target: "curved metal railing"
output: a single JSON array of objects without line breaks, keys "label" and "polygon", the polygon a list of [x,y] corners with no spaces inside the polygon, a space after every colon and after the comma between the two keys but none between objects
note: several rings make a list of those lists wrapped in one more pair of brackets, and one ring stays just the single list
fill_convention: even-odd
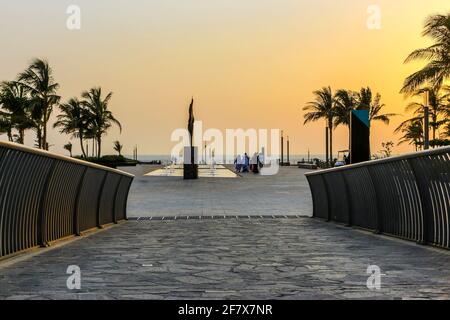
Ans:
[{"label": "curved metal railing", "polygon": [[84,231],[126,219],[126,206],[128,194],[134,176],[118,170],[71,158],[66,157],[8,142],[0,142],[0,258],[9,255],[31,248],[39,246],[47,246],[50,242],[73,235],[79,235]]},{"label": "curved metal railing", "polygon": [[311,190],[313,198],[313,216],[371,230],[393,236],[450,249],[450,146],[411,154],[309,173],[306,174]]}]

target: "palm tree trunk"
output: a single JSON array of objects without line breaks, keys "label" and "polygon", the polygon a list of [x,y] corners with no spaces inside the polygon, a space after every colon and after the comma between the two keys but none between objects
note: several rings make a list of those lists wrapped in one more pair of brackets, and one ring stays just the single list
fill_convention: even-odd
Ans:
[{"label": "palm tree trunk", "polygon": [[44,121],[43,128],[42,144],[42,148],[47,151],[48,151],[49,147],[48,149],[47,136],[47,121]]},{"label": "palm tree trunk", "polygon": [[326,154],[326,164],[328,167],[329,161],[329,131],[328,127],[326,127],[325,134],[325,138],[326,142],[325,140]]},{"label": "palm tree trunk", "polygon": [[37,126],[37,130],[36,137],[37,135],[38,148],[41,149],[42,147],[42,130],[40,125]]},{"label": "palm tree trunk", "polygon": [[79,135],[81,150],[84,158],[86,158],[86,155],[83,143],[83,137],[80,131],[79,134]]},{"label": "palm tree trunk", "polygon": [[333,157],[333,126],[332,119],[330,119],[329,122],[329,134],[330,146],[329,144],[330,150],[330,162],[332,162],[334,158]]},{"label": "palm tree trunk", "polygon": [[97,157],[100,158],[101,156],[101,136],[98,136],[97,139],[98,150],[97,151]]},{"label": "palm tree trunk", "polygon": [[25,137],[24,129],[19,129],[19,142],[20,144],[24,144],[24,135]]},{"label": "palm tree trunk", "polygon": [[434,143],[433,148],[436,148],[436,143],[435,145],[436,139],[436,135],[437,119],[437,114],[438,113],[434,112],[432,117],[433,121],[432,132],[432,138]]}]

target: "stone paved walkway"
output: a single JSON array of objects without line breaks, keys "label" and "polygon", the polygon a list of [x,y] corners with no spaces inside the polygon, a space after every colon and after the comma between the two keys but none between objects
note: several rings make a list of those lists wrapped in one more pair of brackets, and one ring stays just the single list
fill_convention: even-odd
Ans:
[{"label": "stone paved walkway", "polygon": [[[448,252],[373,235],[345,228],[308,218],[278,219],[250,219],[131,221],[43,253],[33,256],[9,266],[0,267],[0,299],[19,299],[220,299],[337,299],[376,298],[383,299],[450,298],[450,256]],[[82,273],[82,288],[78,291],[69,291],[66,286],[67,275],[66,270],[69,265],[79,265]],[[378,265],[383,273],[380,291],[370,291],[366,286],[368,265]]]},{"label": "stone paved walkway", "polygon": [[128,203],[128,213],[130,217],[190,215],[298,215],[312,216],[312,203],[310,190],[304,173],[308,171],[292,167],[282,167],[279,174],[274,176],[263,176],[251,174],[244,174],[242,178],[205,178],[194,181],[185,181],[179,177],[155,177],[143,176],[147,173],[159,167],[153,166],[139,166],[135,168],[120,168],[136,175],[135,179],[131,188]]}]

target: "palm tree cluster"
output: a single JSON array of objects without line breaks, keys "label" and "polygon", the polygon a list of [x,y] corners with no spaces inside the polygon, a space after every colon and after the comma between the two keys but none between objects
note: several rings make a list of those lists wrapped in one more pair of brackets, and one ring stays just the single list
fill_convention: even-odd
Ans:
[{"label": "palm tree cluster", "polygon": [[412,113],[412,117],[402,122],[394,132],[403,134],[398,144],[407,143],[414,146],[416,151],[423,149],[424,143],[424,123],[425,115],[424,113],[425,107],[429,107],[429,126],[431,133],[430,146],[437,147],[449,144],[450,130],[450,86],[443,86],[437,89],[424,86],[409,95],[414,98],[419,98],[428,93],[428,101],[419,102],[415,101],[409,103],[405,109],[407,113]]},{"label": "palm tree cluster", "polygon": [[304,115],[304,124],[320,120],[325,120],[329,136],[329,148],[326,153],[330,158],[326,160],[328,162],[333,160],[333,130],[341,125],[350,127],[350,116],[352,110],[369,110],[369,121],[380,121],[388,125],[391,117],[396,115],[392,113],[382,113],[382,109],[386,106],[381,101],[381,95],[378,93],[374,95],[369,87],[363,88],[358,92],[345,89],[341,89],[333,93],[331,87],[325,87],[313,92],[316,98],[315,101],[307,103],[303,110],[307,111]]},{"label": "palm tree cluster", "polygon": [[[35,130],[36,138],[36,147],[45,150],[49,150],[48,135],[48,122],[55,107],[59,107],[60,113],[53,127],[58,128],[61,132],[79,140],[83,157],[89,156],[84,144],[89,138],[93,143],[92,149],[97,157],[101,157],[102,138],[115,123],[121,129],[121,125],[108,108],[112,95],[111,91],[103,98],[102,89],[98,87],[85,91],[81,95],[81,99],[73,98],[64,103],[60,103],[61,98],[57,93],[60,85],[53,79],[53,72],[47,61],[42,59],[34,59],[26,70],[19,74],[15,81],[5,81],[0,84],[0,134],[6,134],[9,141],[24,144],[26,130]],[[72,154],[72,144],[68,143],[63,147]]]},{"label": "palm tree cluster", "polygon": [[57,120],[54,125],[55,128],[59,128],[61,133],[70,135],[74,138],[79,140],[80,145],[83,157],[88,157],[88,151],[84,144],[88,140],[92,140],[93,144],[92,150],[96,155],[97,158],[101,158],[102,138],[115,123],[122,131],[121,125],[108,108],[112,95],[110,91],[103,99],[102,94],[102,89],[99,87],[84,91],[81,95],[81,100],[77,98],[72,98],[67,102],[60,105],[61,113],[57,116]]},{"label": "palm tree cluster", "polygon": [[429,17],[426,22],[424,27],[423,36],[429,37],[433,42],[431,46],[413,51],[406,59],[405,63],[418,60],[425,60],[428,62],[426,66],[406,78],[401,92],[409,97],[415,98],[424,96],[427,92],[429,99],[423,103],[415,102],[411,102],[406,108],[406,112],[412,112],[413,116],[400,124],[396,131],[403,134],[399,144],[408,143],[414,146],[416,150],[422,149],[424,145],[424,136],[425,134],[424,123],[425,116],[424,111],[426,102],[429,109],[429,127],[431,130],[431,135],[430,146],[435,147],[450,144],[450,86],[446,85],[446,81],[450,78],[450,13],[446,15],[434,15]]},{"label": "palm tree cluster", "polygon": [[9,141],[24,144],[25,130],[32,129],[36,131],[36,144],[38,148],[48,150],[47,131],[47,124],[54,107],[59,104],[60,98],[57,94],[59,84],[54,81],[53,77],[52,70],[47,61],[39,59],[34,59],[26,70],[19,74],[16,80],[2,82],[0,89],[0,133],[7,133]]}]

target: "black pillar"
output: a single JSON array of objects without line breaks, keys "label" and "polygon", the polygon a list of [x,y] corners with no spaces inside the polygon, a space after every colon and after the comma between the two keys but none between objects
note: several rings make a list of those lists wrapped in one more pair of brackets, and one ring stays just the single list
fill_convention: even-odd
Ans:
[{"label": "black pillar", "polygon": [[351,120],[350,126],[351,144],[350,159],[352,164],[368,161],[370,160],[370,131],[369,110],[353,110],[351,113]]}]

